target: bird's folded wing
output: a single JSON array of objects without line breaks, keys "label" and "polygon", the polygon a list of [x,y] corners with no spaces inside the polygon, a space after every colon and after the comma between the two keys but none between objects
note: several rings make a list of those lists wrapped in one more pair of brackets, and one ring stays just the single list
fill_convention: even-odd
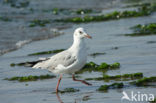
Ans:
[{"label": "bird's folded wing", "polygon": [[60,53],[59,53],[44,61],[38,62],[37,64],[32,67],[34,68],[38,68],[52,70],[54,69],[60,64],[66,67],[71,65],[72,64],[76,61],[76,57],[71,55],[73,54],[68,51],[64,51]]}]

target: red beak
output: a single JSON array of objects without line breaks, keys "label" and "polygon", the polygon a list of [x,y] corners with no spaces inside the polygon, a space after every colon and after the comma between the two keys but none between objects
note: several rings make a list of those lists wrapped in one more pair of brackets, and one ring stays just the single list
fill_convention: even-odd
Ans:
[{"label": "red beak", "polygon": [[91,39],[93,38],[91,36],[87,34],[87,35],[84,36],[88,38]]}]

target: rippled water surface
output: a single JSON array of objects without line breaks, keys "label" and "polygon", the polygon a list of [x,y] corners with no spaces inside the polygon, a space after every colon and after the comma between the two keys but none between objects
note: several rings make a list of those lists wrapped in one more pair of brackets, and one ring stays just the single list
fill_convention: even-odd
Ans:
[{"label": "rippled water surface", "polygon": [[[142,72],[146,77],[155,76],[156,47],[155,43],[148,44],[147,41],[156,41],[156,35],[135,37],[125,36],[121,34],[131,33],[132,32],[129,28],[135,25],[156,22],[156,13],[146,17],[130,18],[117,20],[113,20],[105,22],[99,22],[84,24],[80,24],[74,25],[70,28],[66,29],[63,29],[64,35],[59,36],[51,39],[32,42],[15,51],[7,53],[1,56],[0,57],[0,103],[44,103],[59,103],[59,99],[65,103],[128,103],[132,103],[128,101],[121,101],[122,91],[126,91],[127,93],[140,91],[142,93],[151,93],[156,95],[155,90],[156,90],[155,86],[146,87],[137,87],[129,86],[122,89],[111,89],[105,93],[96,91],[101,85],[114,83],[114,81],[107,82],[101,81],[87,81],[93,84],[93,86],[86,86],[80,83],[72,81],[71,75],[64,75],[60,85],[60,89],[62,90],[65,88],[75,88],[81,90],[78,92],[61,94],[57,95],[54,93],[57,81],[58,78],[30,82],[26,82],[8,81],[3,79],[6,78],[16,76],[38,75],[50,73],[47,70],[33,69],[29,67],[18,67],[20,66],[10,67],[10,63],[16,63],[28,61],[32,61],[36,60],[40,57],[47,57],[52,55],[32,56],[27,56],[28,54],[36,52],[59,49],[68,48],[72,43],[72,34],[75,28],[80,27],[84,27],[86,30],[93,38],[92,40],[86,40],[87,45],[89,54],[97,52],[103,52],[107,54],[94,57],[88,56],[88,62],[92,61],[98,64],[102,62],[106,62],[110,64],[118,61],[121,65],[120,69],[116,70],[110,70],[105,74],[113,75],[117,75],[121,74],[130,73]],[[33,18],[29,15],[25,16],[21,19],[19,19],[15,24],[16,18],[19,14],[15,15],[11,16],[15,19],[10,23],[0,22],[1,29],[0,31],[3,35],[0,34],[1,37],[6,38],[0,40],[5,43],[0,47],[4,46],[7,41],[9,46],[14,42],[15,43],[20,40],[24,40],[30,38],[38,36],[40,33],[42,36],[41,27],[36,27],[32,29],[27,27],[22,28],[23,24],[26,25],[27,23],[22,21],[24,17],[26,21]],[[43,8],[49,8],[52,6],[69,7],[72,3],[72,7],[78,8],[80,6],[95,7],[99,4],[99,8],[106,8],[103,5],[115,1],[104,2],[103,0],[97,0],[101,3],[95,5],[95,1],[92,0],[88,3],[84,4],[79,1],[72,2],[71,0],[66,0],[67,2],[62,3],[62,1],[54,1],[50,4],[48,0],[43,3]],[[79,75],[81,79],[92,77],[100,77],[103,73],[93,72],[91,73],[84,73]],[[44,1],[41,0],[37,2],[32,0],[30,6],[35,7],[41,9],[40,3]],[[50,29],[53,24],[49,24],[51,25],[44,27]],[[9,7],[3,6],[2,8],[10,9]],[[40,14],[41,13],[36,13],[35,17]],[[118,49],[111,49],[115,47],[118,47]],[[12,13],[14,10],[13,8],[12,11],[7,11]],[[1,14],[4,10],[0,10]],[[86,0],[84,0],[84,2],[89,2]],[[9,33],[7,35],[2,33]],[[78,6],[75,4],[80,4]],[[11,38],[16,38],[15,40]],[[11,15],[8,13],[7,15]],[[42,34],[46,34],[45,32]],[[21,35],[27,36],[25,37]],[[12,40],[6,41],[10,39]],[[31,34],[28,33],[31,32]]]}]

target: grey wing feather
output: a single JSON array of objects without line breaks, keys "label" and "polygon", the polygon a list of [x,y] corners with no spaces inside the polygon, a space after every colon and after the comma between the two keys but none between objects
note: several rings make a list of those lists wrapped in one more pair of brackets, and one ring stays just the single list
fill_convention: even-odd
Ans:
[{"label": "grey wing feather", "polygon": [[51,70],[56,68],[54,67],[56,67],[60,64],[61,64],[66,67],[72,64],[76,61],[76,57],[74,55],[73,57],[71,53],[67,51],[63,51],[63,52],[57,54],[53,56],[49,59],[45,61],[40,62],[33,66],[33,68],[39,68],[46,69],[50,69]]}]

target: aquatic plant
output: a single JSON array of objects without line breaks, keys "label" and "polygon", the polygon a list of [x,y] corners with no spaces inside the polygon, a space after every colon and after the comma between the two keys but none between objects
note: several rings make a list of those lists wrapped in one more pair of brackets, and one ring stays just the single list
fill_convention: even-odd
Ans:
[{"label": "aquatic plant", "polygon": [[93,62],[90,62],[86,64],[80,71],[76,72],[76,74],[80,74],[84,72],[94,72],[92,71],[97,72],[105,72],[112,69],[118,69],[120,67],[120,63],[116,63],[118,62],[112,64],[108,64],[104,62],[99,65],[98,65]]},{"label": "aquatic plant", "polygon": [[146,34],[147,32],[147,34],[151,33],[149,34],[154,33],[156,33],[156,23],[152,23],[144,25],[139,24],[131,28],[137,33],[142,33]]},{"label": "aquatic plant", "polygon": [[124,84],[122,83],[112,83],[114,84],[106,85],[102,85],[96,90],[101,91],[108,91],[106,90],[110,89],[123,88],[124,86]]},{"label": "aquatic plant", "polygon": [[129,83],[137,86],[146,86],[150,85],[150,83],[156,82],[156,76],[152,76],[154,77],[145,77],[136,81],[131,82]]},{"label": "aquatic plant", "polygon": [[86,63],[85,65],[80,71],[76,72],[76,74],[80,74],[84,72],[90,72],[94,71],[95,68],[99,66],[97,64],[93,62],[88,62],[90,63]]},{"label": "aquatic plant", "polygon": [[47,75],[33,76],[31,75],[27,76],[23,76],[19,77],[17,76],[9,78],[5,78],[5,80],[14,81],[24,82],[33,81],[37,81],[38,80],[49,79],[57,77],[53,75],[45,74]]},{"label": "aquatic plant", "polygon": [[130,28],[133,29],[134,33],[128,34],[124,34],[127,36],[137,36],[150,35],[156,34],[156,23],[151,23],[143,25],[139,24],[133,27]]},{"label": "aquatic plant", "polygon": [[111,69],[116,69],[120,68],[120,63],[116,62],[112,64],[108,64],[104,62],[102,63],[96,68],[94,69],[98,70]]},{"label": "aquatic plant", "polygon": [[49,54],[53,54],[58,53],[65,50],[66,49],[55,49],[57,50],[46,51],[40,52],[29,54],[27,55],[29,56],[40,55]]},{"label": "aquatic plant", "polygon": [[79,90],[80,89],[68,88],[63,89],[65,90],[60,90],[57,92],[62,93],[67,93],[78,92]]},{"label": "aquatic plant", "polygon": [[56,13],[57,15],[60,10],[61,12],[61,10],[57,8],[53,8],[52,13],[56,15]]},{"label": "aquatic plant", "polygon": [[90,63],[86,63],[84,67],[85,68],[96,68],[98,65],[97,64],[93,62],[88,62]]},{"label": "aquatic plant", "polygon": [[44,20],[34,19],[34,20],[30,22],[29,27],[41,26],[41,27],[45,26],[45,25],[50,23],[50,20],[46,19]]},{"label": "aquatic plant", "polygon": [[106,75],[104,73],[103,77],[89,78],[84,79],[86,80],[123,80],[128,79],[126,80],[130,79],[130,80],[142,78],[143,77],[143,73],[138,72],[138,73],[127,74],[119,75],[112,76]]},{"label": "aquatic plant", "polygon": [[120,68],[120,63],[117,62],[109,65],[109,69],[116,69]]},{"label": "aquatic plant", "polygon": [[156,5],[152,5],[148,6],[143,6],[137,10],[131,11],[122,11],[124,12],[119,11],[115,11],[110,13],[97,15],[98,16],[88,16],[88,15],[81,17],[75,17],[62,19],[58,19],[55,21],[62,22],[66,22],[81,23],[91,22],[104,21],[118,19],[122,18],[135,17],[145,16],[149,15],[156,10]]},{"label": "aquatic plant", "polygon": [[1,16],[0,17],[0,21],[6,21],[4,22],[10,21],[12,20],[7,17]]}]

